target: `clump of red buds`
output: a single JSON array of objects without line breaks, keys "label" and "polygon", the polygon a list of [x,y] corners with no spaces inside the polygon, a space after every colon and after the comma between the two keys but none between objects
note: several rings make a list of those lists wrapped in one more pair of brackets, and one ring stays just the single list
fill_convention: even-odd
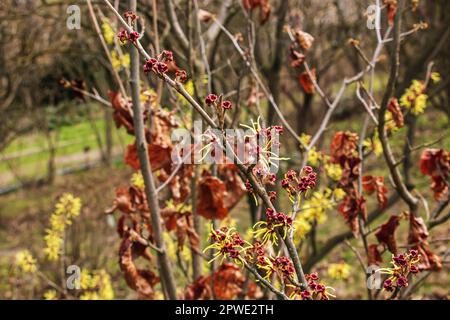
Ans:
[{"label": "clump of red buds", "polygon": [[309,190],[314,188],[316,186],[317,176],[316,174],[310,166],[305,166],[302,170],[299,178],[294,170],[290,170],[285,174],[285,178],[281,182],[282,188],[286,190],[291,198],[295,197],[299,193],[303,193]]},{"label": "clump of red buds", "polygon": [[140,36],[139,32],[135,31],[133,31],[128,34],[128,40],[133,43],[137,41],[138,39],[139,41]]},{"label": "clump of red buds", "polygon": [[177,69],[175,75],[176,80],[182,83],[185,83],[187,81],[188,77],[187,73],[185,70]]},{"label": "clump of red buds", "polygon": [[117,36],[118,36],[119,40],[121,43],[125,43],[128,39],[128,32],[126,30],[122,29],[123,30],[120,30]]},{"label": "clump of red buds", "polygon": [[393,255],[391,263],[394,266],[391,268],[383,268],[378,270],[382,273],[390,275],[384,282],[383,286],[386,291],[391,292],[398,290],[409,285],[408,280],[408,276],[411,274],[415,275],[420,271],[417,265],[420,260],[420,256],[417,250],[412,249],[408,252],[403,254]]},{"label": "clump of red buds", "polygon": [[222,97],[219,98],[216,94],[208,94],[205,99],[205,104],[210,107],[212,106],[216,108],[217,109],[219,109],[219,107],[225,110],[231,109],[232,108],[232,104],[230,101],[226,100],[222,100]]},{"label": "clump of red buds", "polygon": [[280,212],[276,213],[272,208],[268,208],[266,211],[267,219],[268,224],[275,227],[276,226],[280,226],[287,227],[292,225],[292,218],[285,215],[284,213]]},{"label": "clump of red buds", "polygon": [[126,11],[123,15],[126,20],[131,20],[132,22],[138,19],[139,18],[135,12],[131,11]]},{"label": "clump of red buds", "polygon": [[292,227],[293,219],[281,212],[275,212],[275,210],[271,208],[266,209],[267,221],[260,221],[255,224],[253,228],[255,229],[254,234],[255,238],[260,239],[262,244],[264,244],[271,240],[275,244],[277,244],[279,239],[278,236],[278,232],[285,238],[288,230]]},{"label": "clump of red buds", "polygon": [[278,257],[273,260],[273,264],[278,272],[280,272],[282,276],[286,278],[290,278],[295,274],[295,270],[292,262],[289,258],[282,256],[283,257]]},{"label": "clump of red buds", "polygon": [[[145,73],[154,72],[160,74],[166,74],[169,70],[168,62],[169,63],[174,61],[173,51],[164,50],[155,58],[149,58],[145,63],[143,68]],[[178,70],[176,76],[179,81],[184,82],[187,78],[187,73],[183,70]]]},{"label": "clump of red buds", "polygon": [[291,259],[284,256],[279,256],[275,258],[271,257],[263,256],[259,256],[256,264],[259,269],[265,272],[264,279],[270,279],[272,274],[275,272],[281,279],[292,279],[294,274],[295,274],[295,270]]},{"label": "clump of red buds", "polygon": [[307,285],[308,285],[306,289],[301,289],[296,286],[291,294],[291,298],[297,299],[308,300],[328,300],[332,297],[336,297],[329,291],[334,291],[334,289],[319,282],[319,276],[316,273],[304,274],[307,281]]}]

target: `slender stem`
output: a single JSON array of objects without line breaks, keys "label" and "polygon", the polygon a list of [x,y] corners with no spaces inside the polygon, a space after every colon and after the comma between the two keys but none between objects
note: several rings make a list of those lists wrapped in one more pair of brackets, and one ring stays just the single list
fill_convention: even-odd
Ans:
[{"label": "slender stem", "polygon": [[[148,156],[148,152],[147,143],[145,137],[144,120],[142,114],[142,110],[140,102],[140,86],[139,73],[140,67],[138,50],[134,47],[130,47],[131,69],[131,77],[130,81],[132,92],[132,100],[134,117],[133,117],[136,136],[136,145],[145,185],[145,191],[151,216],[152,229],[156,246],[161,250],[157,253],[160,278],[167,293],[167,298],[172,299],[177,299],[175,281],[166,250],[165,243],[163,239],[161,223],[161,218],[157,195],[151,169],[151,165]],[[130,10],[136,11],[136,0],[129,0]]]}]

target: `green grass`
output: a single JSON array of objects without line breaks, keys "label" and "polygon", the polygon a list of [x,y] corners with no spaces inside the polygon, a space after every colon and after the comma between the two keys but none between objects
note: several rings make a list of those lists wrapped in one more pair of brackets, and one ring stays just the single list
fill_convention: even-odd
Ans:
[{"label": "green grass", "polygon": [[[10,171],[10,165],[22,177],[31,178],[45,175],[47,164],[49,158],[48,143],[46,138],[43,134],[37,133],[32,133],[16,140],[5,149],[2,155],[4,157],[12,156],[16,154],[25,153],[25,155],[14,158],[8,161],[2,161],[0,164],[0,175],[4,174]],[[54,133],[57,138],[57,146],[56,157],[59,158],[79,154],[83,154],[85,149],[95,150],[99,149],[95,134],[94,128],[90,122],[86,121],[80,123],[61,127]],[[114,127],[112,137],[114,146],[118,146],[121,144],[120,139],[126,145],[132,141],[132,137],[126,134],[125,130],[116,130]],[[105,143],[104,136],[106,122],[102,119],[94,121],[96,126],[102,136],[103,146]],[[85,161],[82,155],[79,160],[73,163]],[[3,180],[0,184],[4,184]],[[62,165],[67,167],[67,164]]]}]

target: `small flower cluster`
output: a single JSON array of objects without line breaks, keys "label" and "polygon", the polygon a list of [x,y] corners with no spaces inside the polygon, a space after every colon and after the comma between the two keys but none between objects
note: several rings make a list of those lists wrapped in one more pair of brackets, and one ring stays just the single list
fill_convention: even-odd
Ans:
[{"label": "small flower cluster", "polygon": [[114,299],[114,292],[112,287],[111,278],[109,274],[103,269],[96,271],[92,272],[87,269],[82,269],[81,272],[79,281],[80,287],[84,292],[80,295],[80,300],[110,300]]},{"label": "small flower cluster", "polygon": [[424,112],[427,102],[428,96],[425,94],[426,90],[426,86],[424,82],[417,80],[413,80],[411,85],[406,90],[402,97],[400,99],[400,104],[404,107],[410,110],[412,114],[416,116]]},{"label": "small flower cluster", "polygon": [[238,260],[242,259],[241,253],[249,248],[244,248],[245,242],[234,228],[223,227],[217,230],[211,229],[210,238],[213,243],[204,250],[205,251],[212,249],[216,249],[216,251],[213,255],[213,259],[209,262],[211,262],[222,256],[221,264],[225,258],[229,258]]},{"label": "small flower cluster", "polygon": [[166,74],[169,71],[168,62],[173,62],[174,60],[173,54],[171,51],[165,50],[156,57],[158,58],[149,58],[145,63],[143,69],[144,69],[144,73],[148,73],[152,71],[156,73],[162,74]]},{"label": "small flower cluster", "polygon": [[55,210],[50,218],[50,228],[46,230],[47,233],[44,239],[46,243],[46,247],[44,250],[50,260],[56,261],[59,257],[62,246],[64,241],[63,237],[65,232],[66,225],[70,225],[75,217],[79,216],[81,208],[81,202],[80,198],[75,197],[71,194],[67,193],[62,195],[55,207]]},{"label": "small flower cluster", "polygon": [[257,266],[259,269],[265,271],[264,279],[270,279],[274,271],[280,278],[285,279],[292,279],[294,274],[295,274],[295,270],[292,261],[288,258],[284,256],[280,256],[275,258],[271,257],[261,256],[258,259]]},{"label": "small flower cluster", "polygon": [[139,32],[135,31],[129,32],[127,30],[123,29],[121,30],[120,30],[117,36],[118,36],[119,40],[122,44],[126,43],[128,41],[135,43],[138,39],[139,41],[140,36]]},{"label": "small flower cluster", "polygon": [[332,287],[326,286],[322,283],[319,282],[319,276],[315,273],[305,275],[306,279],[308,282],[308,289],[302,290],[299,288],[295,287],[291,295],[291,298],[295,299],[299,298],[303,300],[328,300],[332,297],[336,297],[329,292],[334,290]]},{"label": "small flower cluster", "polygon": [[267,217],[267,221],[261,221],[256,223],[253,228],[255,229],[258,228],[258,230],[254,231],[254,238],[261,238],[262,245],[271,240],[274,244],[278,244],[278,238],[277,231],[282,230],[283,232],[283,238],[285,238],[287,231],[291,228],[293,223],[292,218],[287,216],[281,212],[276,213],[272,208],[268,208],[266,212]]},{"label": "small flower cluster", "polygon": [[37,270],[36,260],[28,250],[23,250],[21,251],[20,251],[16,254],[15,259],[16,264],[20,269],[23,273],[35,273]]},{"label": "small flower cluster", "polygon": [[378,270],[382,273],[388,274],[389,278],[385,280],[383,286],[385,290],[389,292],[393,292],[394,290],[403,288],[408,286],[408,278],[409,274],[416,274],[420,271],[417,265],[420,260],[420,256],[417,250],[412,249],[408,252],[403,254],[393,255],[392,261],[393,267],[391,268],[384,268]]},{"label": "small flower cluster", "polygon": [[221,107],[223,110],[227,110],[232,108],[232,103],[229,101],[228,100],[222,101],[221,96],[220,99],[217,95],[213,94],[208,94],[205,99],[205,104],[210,107],[213,106],[218,110],[220,110]]},{"label": "small flower cluster", "polygon": [[284,188],[288,193],[291,200],[293,200],[296,195],[303,193],[309,190],[314,188],[316,184],[317,176],[312,167],[306,165],[302,170],[302,174],[299,178],[294,170],[290,170],[285,174],[285,178],[281,182],[282,188]]}]

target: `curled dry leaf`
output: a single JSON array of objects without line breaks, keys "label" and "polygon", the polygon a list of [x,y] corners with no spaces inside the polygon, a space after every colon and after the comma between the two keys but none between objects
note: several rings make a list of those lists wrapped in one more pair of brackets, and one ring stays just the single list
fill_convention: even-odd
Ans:
[{"label": "curled dry leaf", "polygon": [[[187,164],[183,164],[180,168],[175,176],[171,180],[168,185],[171,193],[171,197],[175,203],[181,203],[185,201],[191,192],[191,180],[194,175],[194,165]],[[169,178],[171,171],[167,171],[163,168],[159,173],[158,178],[161,182],[165,182]]]},{"label": "curled dry leaf", "polygon": [[130,237],[129,237],[122,240],[119,252],[119,264],[121,269],[124,274],[127,285],[137,292],[140,299],[154,299],[154,286],[159,282],[159,278],[152,271],[148,270],[138,269],[134,263],[134,259],[140,256],[142,251],[142,245],[132,241]]},{"label": "curled dry leaf", "polygon": [[225,218],[228,214],[228,210],[225,204],[225,200],[227,193],[225,183],[218,178],[208,175],[204,175],[200,180],[198,184],[197,209],[197,213],[208,219],[221,219]]},{"label": "curled dry leaf", "polygon": [[439,201],[447,199],[449,195],[449,182],[448,182],[450,170],[450,153],[442,149],[427,149],[423,151],[420,160],[420,169],[423,174],[431,177],[432,179],[431,189],[434,191],[434,198]]},{"label": "curled dry leaf", "polygon": [[378,245],[374,244],[370,244],[368,247],[368,265],[380,265],[382,262],[382,258],[380,253],[378,249]]},{"label": "curled dry leaf", "polygon": [[161,216],[165,223],[166,229],[169,231],[175,231],[179,248],[182,248],[184,245],[187,238],[191,247],[198,248],[200,242],[199,237],[194,228],[193,223],[192,212],[177,212],[176,207],[166,207],[161,210]]},{"label": "curled dry leaf", "polygon": [[[213,276],[200,276],[194,283],[187,285],[185,292],[185,299],[192,300],[202,300],[211,299],[213,290],[214,290],[214,296],[220,300],[230,300],[236,298],[242,293],[242,289],[245,281],[245,278],[241,270],[237,265],[229,263],[224,263],[214,272]],[[249,282],[247,290],[246,297],[251,298],[259,298],[262,294],[258,287],[253,282]]]},{"label": "curled dry leaf", "polygon": [[209,172],[204,172],[203,176],[198,183],[198,195],[197,200],[198,206],[197,210],[199,214],[209,219],[222,219],[226,217],[231,209],[236,205],[246,192],[245,186],[238,173],[238,168],[234,164],[218,165],[218,177],[211,176]]},{"label": "curled dry leaf", "polygon": [[440,257],[431,251],[429,244],[427,239],[429,235],[426,225],[421,217],[415,217],[414,215],[410,215],[410,226],[408,238],[408,244],[412,246],[410,247],[419,251],[420,257],[419,268],[423,270],[430,270],[428,269],[440,270],[442,267],[442,262]]},{"label": "curled dry leaf", "polygon": [[290,47],[290,52],[291,66],[295,68],[301,67],[303,63],[305,60],[305,55],[302,53],[294,49],[296,48],[295,43],[292,43]]},{"label": "curled dry leaf", "polygon": [[[172,147],[166,147],[156,144],[148,144],[148,154],[152,171],[156,171],[164,168],[170,171],[171,163],[171,155]],[[136,146],[135,144],[128,144],[126,152],[124,158],[124,162],[128,165],[135,170],[140,170],[140,164]]]},{"label": "curled dry leaf", "polygon": [[[127,97],[123,97],[120,92],[116,92],[110,91],[108,94],[111,100],[113,111],[113,118],[117,128],[119,128],[123,126],[126,130],[128,134],[134,135],[134,128],[132,111],[131,102]],[[144,117],[146,121],[148,113],[144,111]]]},{"label": "curled dry leaf", "polygon": [[387,222],[383,224],[380,228],[375,234],[376,237],[379,242],[386,245],[388,247],[389,251],[395,254],[397,253],[397,245],[395,237],[395,232],[400,224],[400,220],[399,216],[395,215],[392,215]]},{"label": "curled dry leaf", "polygon": [[[305,71],[306,72],[302,72],[299,77],[299,81],[305,93],[311,95],[315,93],[315,88],[312,80],[311,79],[310,75]],[[311,69],[311,74],[313,79],[316,80],[315,69]]]},{"label": "curled dry leaf", "polygon": [[388,191],[385,185],[384,184],[384,178],[382,177],[374,177],[369,175],[367,176],[363,176],[362,179],[363,185],[362,185],[365,192],[369,195],[373,194],[376,191],[378,203],[380,207],[380,208],[384,208],[386,206],[387,202],[387,197],[386,195]]},{"label": "curled dry leaf", "polygon": [[245,185],[238,173],[239,171],[238,167],[234,164],[224,164],[222,165],[218,165],[218,175],[225,184],[226,190],[227,192],[225,200],[226,206],[228,210],[231,210],[240,200],[246,193]]},{"label": "curled dry leaf", "polygon": [[390,26],[392,26],[394,22],[396,11],[397,13],[397,0],[384,0],[384,4],[386,5],[387,10],[388,22]]},{"label": "curled dry leaf", "polygon": [[338,163],[342,169],[342,175],[339,184],[342,188],[347,190],[354,188],[354,183],[358,178],[360,174],[360,167],[359,165],[361,161],[360,157],[353,156],[351,157],[341,156]]},{"label": "curled dry leaf", "polygon": [[242,0],[242,3],[244,7],[247,11],[252,11],[257,8],[259,7],[260,13],[260,24],[262,25],[266,23],[269,18],[271,11],[271,6],[269,2],[269,0]]},{"label": "curled dry leaf", "polygon": [[396,98],[392,98],[388,106],[388,110],[391,114],[394,122],[397,128],[402,128],[404,125],[404,117],[397,99]]},{"label": "curled dry leaf", "polygon": [[351,189],[347,194],[338,209],[355,236],[359,235],[359,226],[358,217],[361,217],[365,222],[367,218],[367,214],[366,201],[363,195],[358,196],[355,190]]},{"label": "curled dry leaf", "polygon": [[306,32],[300,30],[296,30],[295,33],[295,37],[299,45],[305,50],[306,50],[310,49],[314,41],[314,37],[310,34]]},{"label": "curled dry leaf", "polygon": [[348,158],[353,156],[357,153],[357,149],[358,135],[349,131],[338,131],[334,136],[331,143],[331,148],[330,153],[335,162],[339,162],[339,159],[343,156]]}]

